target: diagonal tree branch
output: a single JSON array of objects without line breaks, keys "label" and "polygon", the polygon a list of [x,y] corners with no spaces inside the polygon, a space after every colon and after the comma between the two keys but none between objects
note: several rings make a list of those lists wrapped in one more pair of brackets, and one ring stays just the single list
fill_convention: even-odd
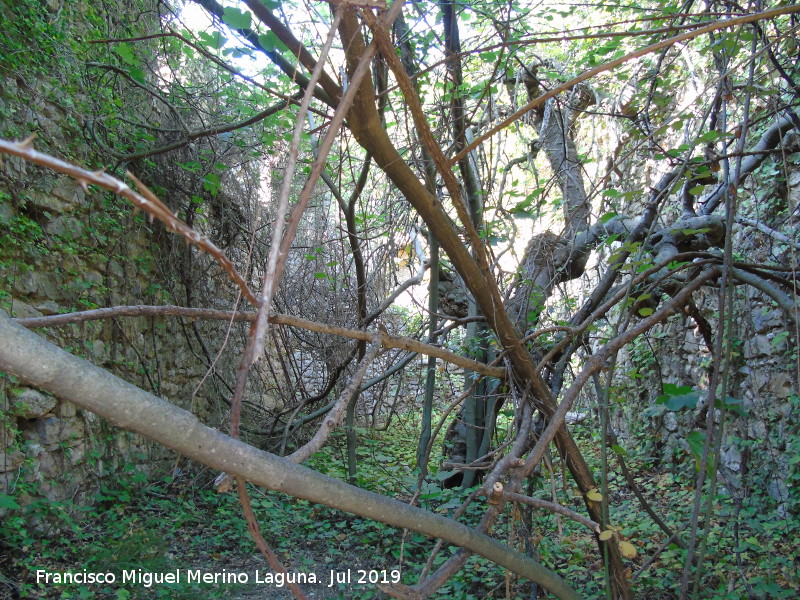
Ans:
[{"label": "diagonal tree branch", "polygon": [[562,600],[578,600],[578,596],[563,579],[538,563],[491,538],[453,520],[347,484],[251,446],[205,426],[193,415],[120,379],[106,371],[57,347],[10,320],[4,313],[0,313],[0,339],[5,340],[0,353],[0,369],[17,376],[27,382],[108,419],[115,425],[148,437],[190,458],[264,487],[389,524],[443,539],[477,553],[541,585]]},{"label": "diagonal tree branch", "polygon": [[[308,320],[285,314],[271,313],[269,319],[271,323],[284,325],[347,338],[369,342],[378,334],[382,346],[387,349],[402,349],[414,353],[428,355],[490,377],[505,378],[507,372],[503,368],[491,366],[451,352],[443,348],[405,337],[394,336],[384,332],[374,332],[344,328]],[[68,314],[18,319],[13,319],[26,328],[48,327],[126,316],[163,316],[167,315],[182,316],[192,319],[206,319],[232,321],[254,321],[256,312],[241,312],[233,313],[229,311],[175,306],[151,306],[139,305],[96,309]]]},{"label": "diagonal tree branch", "polygon": [[73,177],[85,188],[90,184],[94,184],[117,193],[132,202],[136,208],[140,209],[162,222],[168,229],[181,235],[190,243],[211,255],[240,289],[245,297],[254,305],[258,305],[258,300],[232,262],[225,256],[224,251],[219,248],[207,237],[197,232],[182,221],[151,192],[129,173],[140,189],[139,194],[123,182],[101,171],[90,171],[49,155],[36,151],[32,146],[33,136],[19,143],[0,139],[0,154],[4,153],[19,157],[31,162],[54,170]]}]

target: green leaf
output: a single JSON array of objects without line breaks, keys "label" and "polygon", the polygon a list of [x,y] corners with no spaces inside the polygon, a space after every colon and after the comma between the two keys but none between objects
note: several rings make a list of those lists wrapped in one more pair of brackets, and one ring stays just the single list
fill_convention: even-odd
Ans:
[{"label": "green leaf", "polygon": [[7,509],[18,510],[22,508],[16,501],[14,497],[9,495],[0,495],[0,508]]},{"label": "green leaf", "polygon": [[770,341],[770,345],[774,348],[778,348],[782,343],[785,339],[789,337],[789,331],[783,331],[776,334]]},{"label": "green leaf", "polygon": [[604,214],[599,218],[600,222],[604,224],[611,220],[612,219],[617,216],[617,213],[613,212],[609,212],[609,213]]},{"label": "green leaf", "polygon": [[120,57],[125,63],[132,66],[139,65],[139,61],[136,57],[133,48],[128,42],[123,42],[118,44],[114,50]]},{"label": "green leaf", "polygon": [[657,404],[654,406],[649,406],[642,411],[642,414],[646,417],[661,417],[667,412],[667,408],[662,404]]},{"label": "green leaf", "polygon": [[215,173],[209,173],[204,176],[203,181],[203,188],[207,191],[213,196],[216,196],[219,191],[220,187],[220,176]]},{"label": "green leaf", "polygon": [[663,386],[664,393],[656,399],[656,403],[663,406],[670,411],[677,411],[686,408],[695,408],[703,392],[693,390],[690,386],[678,386],[668,383]]},{"label": "green leaf", "polygon": [[239,9],[234,7],[225,7],[223,12],[222,21],[233,29],[250,29],[252,24],[252,16],[250,12],[243,12]]},{"label": "green leaf", "polygon": [[616,453],[624,457],[628,457],[628,452],[622,447],[616,444],[612,444],[611,449]]},{"label": "green leaf", "polygon": [[227,42],[227,38],[217,31],[212,34],[205,32],[200,32],[199,35],[201,45],[209,47],[213,49],[219,49]]},{"label": "green leaf", "polygon": [[[706,435],[704,431],[694,430],[688,434],[685,438],[689,447],[689,452],[696,462],[696,466],[698,469],[701,461],[705,446],[706,440]],[[706,467],[708,475],[711,476],[711,472],[713,467],[712,462],[710,459],[707,463]]]},{"label": "green leaf", "polygon": [[146,83],[146,77],[144,71],[140,68],[134,67],[131,68],[129,73],[132,78],[136,81],[143,84]]},{"label": "green leaf", "polygon": [[672,411],[677,411],[686,408],[695,408],[700,398],[700,393],[694,392],[685,394],[677,395],[669,397],[664,403],[665,407]]},{"label": "green leaf", "polygon": [[288,48],[280,40],[274,32],[270,31],[264,34],[259,35],[258,39],[259,43],[265,50],[281,52],[288,51]]},{"label": "green leaf", "polygon": [[686,440],[689,446],[689,450],[692,456],[699,462],[702,457],[705,445],[706,436],[704,432],[695,429],[686,436]]},{"label": "green leaf", "polygon": [[712,130],[704,133],[697,138],[697,141],[703,143],[709,143],[715,141],[721,137],[721,133],[717,131]]},{"label": "green leaf", "polygon": [[724,398],[717,398],[715,401],[715,407],[719,409],[725,409],[739,416],[743,417],[747,416],[747,412],[742,405],[744,400],[728,396]]},{"label": "green leaf", "polygon": [[674,384],[670,383],[665,383],[663,386],[663,395],[659,397],[658,401],[662,401],[671,395],[682,394],[687,393],[693,389],[689,386],[678,386]]},{"label": "green leaf", "polygon": [[645,307],[644,308],[640,308],[638,311],[639,315],[645,317],[653,314],[654,310],[653,308]]}]

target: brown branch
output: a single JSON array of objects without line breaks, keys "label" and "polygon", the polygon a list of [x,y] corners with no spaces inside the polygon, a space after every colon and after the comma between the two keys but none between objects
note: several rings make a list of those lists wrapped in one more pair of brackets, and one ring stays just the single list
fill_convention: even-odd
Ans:
[{"label": "brown branch", "polygon": [[[535,405],[547,416],[551,416],[558,406],[549,388],[535,367],[530,356],[519,341],[522,337],[510,319],[503,305],[503,300],[493,275],[486,264],[475,260],[463,242],[437,198],[431,195],[400,154],[383,127],[375,105],[374,89],[368,80],[363,82],[350,119],[350,128],[355,138],[372,156],[425,222],[431,233],[440,243],[464,281],[504,349],[509,350],[509,359],[518,380],[530,382]],[[556,442],[578,486],[584,493],[596,487],[593,475],[566,427],[559,430]],[[341,38],[349,42],[345,48],[349,71],[353,68],[363,54],[366,46],[357,19],[347,17],[342,21]],[[614,547],[609,547],[609,552],[615,573],[623,573],[621,559]],[[631,596],[621,583],[618,596],[626,600]],[[599,520],[596,506],[589,506],[590,516],[595,520]]]},{"label": "brown branch", "polygon": [[[215,320],[254,321],[256,313],[182,307],[178,306],[155,306],[138,305],[96,309],[60,315],[14,319],[17,322],[27,328],[49,327],[124,316],[182,316],[194,319],[198,318]],[[389,349],[395,348],[435,357],[464,368],[475,371],[483,375],[503,379],[506,374],[503,368],[490,366],[456,354],[442,348],[404,337],[395,336],[378,331],[382,347]],[[357,330],[316,322],[285,314],[271,313],[268,320],[272,323],[290,326],[320,333],[335,335],[356,340],[371,341],[376,332]]]},{"label": "brown branch", "polygon": [[191,459],[197,460],[213,468],[276,491],[376,520],[395,527],[411,529],[432,537],[442,539],[480,554],[502,566],[541,585],[562,600],[578,600],[579,596],[562,578],[530,558],[464,524],[429,511],[410,506],[398,500],[360,489],[234,439],[204,425],[193,414],[147,392],[82,359],[74,356],[11,321],[0,311],[0,370],[15,375],[26,382],[107,419],[113,424],[145,436]]},{"label": "brown branch", "polygon": [[[237,493],[251,534],[258,548],[266,559],[270,567],[273,571],[286,574],[287,571],[276,554],[268,544],[261,533],[257,519],[254,514],[248,493],[246,487],[246,480],[241,477],[236,477]],[[286,584],[297,600],[307,600],[307,597],[292,578],[287,578]]]},{"label": "brown branch", "polygon": [[568,518],[584,525],[596,533],[600,533],[600,525],[568,508],[555,503],[512,492],[503,490],[499,496],[504,500],[522,503],[568,517]]},{"label": "brown branch", "polygon": [[240,289],[245,297],[256,306],[258,301],[244,279],[238,272],[235,266],[211,240],[190,227],[178,218],[151,192],[128,173],[138,183],[140,190],[139,194],[123,182],[101,171],[92,172],[47,154],[36,151],[32,146],[33,135],[22,142],[18,143],[0,139],[0,152],[16,156],[28,161],[73,177],[86,190],[91,183],[100,186],[124,197],[133,203],[135,207],[164,223],[168,230],[178,233],[189,242],[212,256]]},{"label": "brown branch", "polygon": [[424,145],[433,160],[436,167],[443,179],[462,225],[466,228],[471,245],[476,249],[482,246],[462,198],[460,185],[441,148],[436,141],[426,117],[416,90],[392,44],[387,30],[379,24],[374,15],[368,11],[363,11],[362,16],[372,31],[374,40],[377,44],[381,54],[389,67],[394,74],[412,116],[420,140]]},{"label": "brown branch", "polygon": [[[281,256],[284,240],[280,237],[283,232],[285,216],[288,210],[290,190],[299,153],[300,140],[306,115],[311,103],[317,82],[324,73],[323,68],[336,34],[337,25],[341,19],[341,10],[337,10],[335,16],[321,51],[319,61],[315,64],[301,101],[289,149],[289,158],[279,199],[269,254],[255,320],[251,324],[246,346],[240,363],[236,387],[231,408],[231,437],[238,437],[240,412],[248,375],[249,369],[263,352],[273,294],[277,288],[281,267],[280,259],[285,261],[288,255],[288,250]],[[266,558],[274,560],[281,569],[284,569],[261,536],[258,522],[251,510],[249,499],[243,479],[238,478],[240,503],[248,516],[248,523],[252,534]],[[315,436],[309,444],[312,453],[316,443],[320,448],[327,437]],[[299,600],[304,600],[305,596],[295,585],[291,590]],[[302,214],[302,210],[292,213],[292,219],[300,220]],[[364,372],[360,370],[354,377],[363,377]],[[291,231],[293,223],[290,219],[287,229]],[[314,170],[308,179],[314,180]],[[342,107],[338,107],[337,114],[342,111]],[[327,424],[327,419],[321,429]]]},{"label": "brown branch", "polygon": [[713,278],[719,275],[719,267],[712,267],[705,272],[697,276],[670,300],[664,303],[662,307],[650,316],[641,320],[636,326],[606,343],[599,351],[589,358],[581,372],[577,374],[556,411],[550,417],[547,427],[526,459],[523,473],[530,474],[542,458],[548,446],[556,435],[574,401],[591,376],[605,368],[608,360],[623,347],[657,324],[662,322],[679,310],[690,300],[693,293]]}]

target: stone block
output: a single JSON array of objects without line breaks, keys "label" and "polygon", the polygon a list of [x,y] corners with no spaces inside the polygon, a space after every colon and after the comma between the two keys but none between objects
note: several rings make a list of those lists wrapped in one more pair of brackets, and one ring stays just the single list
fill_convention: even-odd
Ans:
[{"label": "stone block", "polygon": [[752,320],[756,333],[762,334],[772,329],[783,326],[783,317],[782,312],[778,309],[771,309],[761,308],[763,309],[752,311]]},{"label": "stone block", "polygon": [[113,259],[108,261],[108,270],[111,275],[115,278],[119,279],[123,279],[125,275],[124,270],[121,264],[116,260]]},{"label": "stone block", "polygon": [[46,453],[45,449],[42,445],[32,441],[27,443],[25,447],[25,454],[30,457],[37,458],[41,456]]},{"label": "stone block", "polygon": [[6,223],[7,224],[15,218],[15,214],[13,208],[7,203],[0,203],[0,224]]},{"label": "stone block", "polygon": [[78,239],[83,233],[83,223],[77,218],[70,216],[58,216],[46,225],[45,229],[49,234],[70,240]]},{"label": "stone block", "polygon": [[[49,452],[42,455],[39,459],[39,471],[45,480],[51,479],[55,480],[65,472],[66,467],[63,454],[59,452]],[[47,491],[44,492],[49,496]]]},{"label": "stone block", "polygon": [[92,341],[90,345],[95,364],[102,364],[106,362],[109,358],[108,350],[105,343],[101,339],[97,339]]},{"label": "stone block", "polygon": [[51,315],[60,314],[62,307],[52,300],[48,300],[43,302],[36,305],[36,309],[44,315]]},{"label": "stone block", "polygon": [[766,425],[763,421],[756,419],[750,419],[747,424],[747,437],[751,439],[763,440],[766,439],[768,434]]},{"label": "stone block", "polygon": [[32,306],[20,300],[12,298],[12,316],[18,318],[29,318],[42,316],[43,313]]},{"label": "stone block", "polygon": [[768,337],[762,334],[758,334],[746,340],[744,346],[744,358],[749,359],[756,357],[768,355],[773,352],[773,348]]},{"label": "stone block", "polygon": [[54,414],[63,419],[66,418],[75,417],[77,414],[77,409],[76,405],[70,402],[65,401],[61,401],[56,409],[55,408]]},{"label": "stone block", "polygon": [[37,189],[32,189],[27,192],[26,199],[26,204],[40,212],[48,212],[52,214],[62,213],[68,209],[68,203],[53,195],[44,191]]},{"label": "stone block", "polygon": [[56,277],[55,273],[48,271],[30,271],[19,275],[15,280],[14,288],[17,292],[42,298],[53,299],[61,297],[54,279]]},{"label": "stone block", "polygon": [[85,197],[85,193],[78,183],[72,178],[64,176],[58,179],[51,190],[51,195],[69,205],[83,203]]},{"label": "stone block", "polygon": [[25,457],[23,453],[18,448],[7,448],[4,450],[0,450],[0,473],[16,470],[22,463]]},{"label": "stone block", "polygon": [[[6,422],[0,421],[0,450],[4,450],[10,446],[15,442],[16,438],[16,432],[11,429]],[[0,412],[4,412],[6,410],[4,408],[0,408]]]},{"label": "stone block", "polygon": [[17,388],[11,392],[11,404],[13,414],[23,419],[37,419],[50,412],[58,401],[52,396],[31,388]]},{"label": "stone block", "polygon": [[771,374],[768,368],[761,367],[750,370],[749,379],[755,390],[760,392],[770,384]]},{"label": "stone block", "polygon": [[769,392],[775,395],[776,398],[783,400],[797,393],[792,377],[787,373],[783,372],[779,372],[772,375],[769,380]]},{"label": "stone block", "polygon": [[670,411],[664,414],[664,418],[663,420],[665,429],[669,432],[676,432],[678,429],[678,422],[675,413]]},{"label": "stone block", "polygon": [[25,272],[17,273],[14,279],[14,290],[19,293],[25,295],[35,295],[37,288],[36,276],[34,272]]},{"label": "stone block", "polygon": [[67,449],[66,453],[68,461],[70,465],[75,466],[82,462],[83,462],[86,452],[87,445],[84,439],[80,441],[80,442],[73,446]]},{"label": "stone block", "polygon": [[35,421],[26,426],[24,430],[25,437],[36,441],[49,450],[55,450],[63,443],[68,446],[78,445],[84,437],[84,426],[82,421],[76,417],[63,419],[50,415]]},{"label": "stone block", "polygon": [[741,462],[742,458],[741,453],[736,447],[730,446],[722,449],[720,453],[720,462],[722,466],[732,472],[737,473],[741,470]]}]

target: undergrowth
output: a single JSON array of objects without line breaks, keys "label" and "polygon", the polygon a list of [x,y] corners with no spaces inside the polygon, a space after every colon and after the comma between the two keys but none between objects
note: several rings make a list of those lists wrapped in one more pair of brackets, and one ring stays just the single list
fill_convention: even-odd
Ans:
[{"label": "undergrowth", "polygon": [[[14,496],[0,497],[5,508],[17,506],[0,523],[0,542],[7,551],[0,565],[0,588],[24,598],[279,598],[252,584],[253,571],[269,572],[248,533],[235,493],[218,494],[205,485],[215,474],[201,470],[147,482],[135,472],[96,493],[93,506],[75,507],[68,501],[55,503],[36,498],[36,491],[19,485]],[[323,598],[384,598],[375,585],[336,584],[327,589],[329,571],[401,570],[403,583],[413,584],[433,545],[425,536],[401,530],[301,500],[251,487],[252,502],[265,536],[289,571],[318,574]],[[709,532],[709,548],[699,597],[724,599],[753,598],[793,598],[800,585],[796,567],[799,526],[790,516],[780,518],[767,498],[754,494],[741,503],[722,492],[715,500],[715,516]],[[603,598],[603,569],[593,536],[587,529],[564,518],[540,511],[527,515],[522,507],[509,506],[496,529],[497,535],[564,576],[585,598]],[[665,545],[666,537],[642,510],[620,476],[612,475],[609,485],[612,523],[637,547],[637,556],[628,563],[637,598],[675,598],[683,566],[684,551],[674,544]],[[416,425],[410,418],[388,432],[361,432],[359,485],[407,501],[413,496],[417,475],[411,467]],[[471,599],[532,597],[532,588],[481,557],[475,558],[434,597]],[[651,484],[645,491],[649,501],[685,539],[684,525],[690,509],[693,471],[680,463],[655,471],[630,459]],[[170,572],[194,568],[205,572],[252,573],[249,584],[227,583],[119,584],[122,571]],[[581,500],[555,460],[533,479],[529,493],[580,510]],[[36,572],[43,569],[52,572],[67,571],[116,572],[115,585],[37,585]],[[334,435],[331,444],[308,462],[310,467],[338,478],[345,474],[344,436]],[[420,498],[421,506],[449,515],[469,492],[437,488],[434,474]],[[589,429],[576,435],[590,460],[600,460],[589,448],[596,446]],[[483,499],[477,499],[462,519],[475,524],[482,510]],[[433,562],[434,569],[456,550],[445,547]]]}]

